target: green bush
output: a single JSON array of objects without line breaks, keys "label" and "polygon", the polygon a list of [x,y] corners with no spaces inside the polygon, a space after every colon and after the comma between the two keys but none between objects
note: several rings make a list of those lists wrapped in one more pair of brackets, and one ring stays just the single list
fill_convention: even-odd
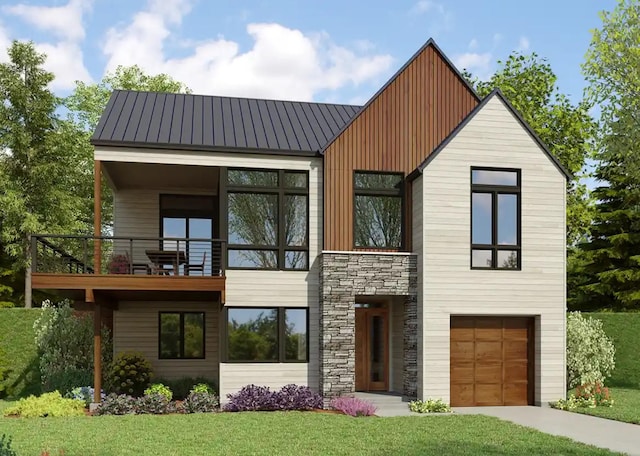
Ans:
[{"label": "green bush", "polygon": [[584,315],[579,312],[569,312],[567,316],[567,359],[567,389],[572,389],[580,385],[594,383],[604,384],[606,378],[610,376],[615,366],[615,348],[612,341],[608,338],[603,329],[601,321]]},{"label": "green bush", "polygon": [[38,397],[34,396],[30,396],[19,400],[16,405],[5,409],[4,416],[17,416],[26,418],[39,417],[59,417],[80,416],[84,415],[85,411],[84,402],[79,400],[64,398],[57,392],[45,393]]},{"label": "green bush", "polygon": [[202,393],[213,394],[215,393],[214,389],[209,386],[208,384],[204,383],[199,383],[195,385],[194,385],[192,389],[191,388],[190,393]]},{"label": "green bush", "polygon": [[153,374],[150,362],[146,359],[142,353],[136,352],[122,352],[115,357],[110,367],[109,372],[108,384],[112,392],[119,394],[128,394],[134,396],[140,396],[149,385]]},{"label": "green bush", "polygon": [[409,403],[409,407],[410,411],[418,413],[447,413],[452,411],[449,405],[440,399],[434,400],[428,399],[426,400],[414,400]]},{"label": "green bush", "polygon": [[160,395],[167,399],[167,401],[171,401],[173,396],[171,389],[161,383],[155,383],[144,390],[144,395],[146,396],[159,394]]},{"label": "green bush", "polygon": [[11,444],[12,440],[11,437],[7,436],[3,433],[1,437],[0,435],[0,456],[17,456],[17,453],[12,449]]},{"label": "green bush", "polygon": [[5,398],[10,392],[10,379],[11,369],[9,368],[9,364],[8,359],[2,348],[0,346],[0,399]]},{"label": "green bush", "polygon": [[173,393],[173,398],[177,400],[182,400],[186,399],[195,385],[204,384],[210,388],[210,392],[215,393],[217,390],[217,386],[215,381],[202,377],[183,377],[181,378],[172,380],[161,378],[156,379],[157,382],[165,385],[170,388]]},{"label": "green bush", "polygon": [[[87,372],[93,372],[94,339],[93,326],[93,319],[92,314],[76,315],[67,300],[55,305],[46,300],[42,305],[40,317],[34,323],[35,340],[40,358],[40,370],[44,391],[60,390],[63,394],[78,386],[93,385],[93,374],[87,378]],[[103,327],[102,342],[102,365],[107,365],[111,362],[112,354],[112,346],[110,334],[107,328]]]}]

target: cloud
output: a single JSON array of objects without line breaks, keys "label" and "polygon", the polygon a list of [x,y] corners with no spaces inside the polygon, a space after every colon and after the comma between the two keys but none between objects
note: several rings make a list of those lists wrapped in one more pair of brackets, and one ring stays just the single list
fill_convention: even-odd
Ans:
[{"label": "cloud", "polygon": [[452,59],[457,68],[465,69],[481,79],[484,79],[489,76],[492,59],[492,53],[490,52],[479,53],[475,52],[466,52],[458,55],[454,55]]},{"label": "cloud", "polygon": [[422,14],[427,13],[433,11],[437,11],[444,14],[444,7],[440,4],[434,1],[430,0],[421,0],[412,6],[411,12],[415,14]]},{"label": "cloud", "polygon": [[91,8],[92,0],[70,0],[66,5],[52,7],[21,4],[10,6],[3,6],[2,11],[10,15],[16,16],[25,22],[30,24],[43,31],[47,31],[64,40],[81,40],[85,37],[85,32],[83,24],[83,14]]},{"label": "cloud", "polygon": [[[92,79],[84,64],[83,55],[81,44],[85,37],[84,16],[91,8],[92,0],[69,0],[67,4],[62,6],[38,6],[23,4],[18,4],[2,7],[2,11],[8,15],[16,16],[20,20],[52,36],[54,40],[35,43],[36,51],[47,54],[47,58],[43,66],[48,71],[54,73],[55,78],[51,85],[51,90],[68,90],[73,88],[76,80],[90,82]],[[0,60],[7,55],[5,51],[10,44],[8,33],[0,30]]]},{"label": "cloud", "polygon": [[469,50],[473,50],[477,49],[478,45],[478,40],[475,38],[474,38],[469,42],[468,46]]},{"label": "cloud", "polygon": [[8,33],[4,28],[2,23],[0,21],[0,63],[7,62],[9,59],[8,55],[6,51],[11,44],[11,40],[9,37]]},{"label": "cloud", "polygon": [[437,34],[443,31],[447,31],[451,29],[453,20],[453,16],[451,12],[445,8],[443,4],[433,0],[420,0],[412,6],[409,11],[409,16],[420,16],[429,14],[432,20],[428,26],[429,33],[433,35]]},{"label": "cloud", "polygon": [[523,52],[528,50],[530,46],[530,42],[528,38],[523,36],[521,37],[520,37],[517,49],[518,51]]},{"label": "cloud", "polygon": [[188,44],[181,52],[185,57],[167,58],[167,48],[180,41],[175,32],[191,5],[187,0],[151,0],[145,9],[136,13],[130,23],[122,28],[113,27],[107,31],[102,50],[108,59],[106,70],[113,70],[119,65],[138,65],[149,73],[166,73],[186,84],[197,93],[305,100],[311,100],[318,91],[338,89],[348,85],[357,86],[375,79],[388,70],[393,62],[390,55],[376,54],[359,43],[352,49],[335,44],[326,33],[310,34],[274,23],[251,23],[246,26],[246,31],[253,41],[253,47],[241,53],[239,44],[223,37]]}]

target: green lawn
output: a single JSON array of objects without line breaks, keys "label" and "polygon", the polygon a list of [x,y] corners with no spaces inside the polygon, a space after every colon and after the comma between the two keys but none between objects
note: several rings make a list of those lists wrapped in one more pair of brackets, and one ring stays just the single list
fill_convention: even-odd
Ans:
[{"label": "green lawn", "polygon": [[40,455],[42,450],[48,450],[55,456],[62,450],[65,456],[82,455],[202,455],[206,454],[245,455],[407,455],[430,454],[463,455],[520,455],[524,454],[607,455],[612,453],[532,430],[490,417],[462,415],[424,417],[372,418],[353,418],[345,416],[310,412],[255,412],[188,415],[54,418],[30,419],[0,418],[0,431],[13,436],[13,446],[21,456]]},{"label": "green lawn", "polygon": [[609,388],[615,403],[612,407],[598,407],[593,409],[587,408],[577,410],[578,412],[624,422],[640,424],[640,390],[617,388]]},{"label": "green lawn", "polygon": [[640,312],[632,313],[614,313],[590,313],[588,315],[601,320],[606,334],[613,339],[614,345],[616,349],[615,369],[611,378],[606,380],[607,385],[626,388],[636,388],[640,389],[640,363],[637,356],[638,352],[638,334],[640,331]]}]

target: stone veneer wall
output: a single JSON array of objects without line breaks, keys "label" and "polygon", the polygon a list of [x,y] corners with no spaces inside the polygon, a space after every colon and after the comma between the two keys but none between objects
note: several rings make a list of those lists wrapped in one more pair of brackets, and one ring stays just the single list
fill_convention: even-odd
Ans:
[{"label": "stone veneer wall", "polygon": [[355,252],[323,252],[321,257],[320,348],[320,389],[326,404],[334,397],[354,392],[355,383],[355,300],[357,295],[406,296],[404,304],[404,343],[403,396],[416,397],[417,389],[417,257],[412,254]]}]

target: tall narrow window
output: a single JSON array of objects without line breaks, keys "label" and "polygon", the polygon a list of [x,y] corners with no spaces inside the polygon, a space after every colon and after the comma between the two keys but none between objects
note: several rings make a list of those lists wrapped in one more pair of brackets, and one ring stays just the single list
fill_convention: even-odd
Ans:
[{"label": "tall narrow window", "polygon": [[205,355],[205,314],[202,312],[161,312],[159,315],[159,359],[204,359]]},{"label": "tall narrow window", "polygon": [[471,267],[475,269],[521,269],[520,223],[520,170],[504,169],[471,168]]},{"label": "tall narrow window", "polygon": [[355,172],[354,177],[354,243],[356,248],[398,249],[402,247],[403,231],[403,174],[388,174],[368,172]]}]

